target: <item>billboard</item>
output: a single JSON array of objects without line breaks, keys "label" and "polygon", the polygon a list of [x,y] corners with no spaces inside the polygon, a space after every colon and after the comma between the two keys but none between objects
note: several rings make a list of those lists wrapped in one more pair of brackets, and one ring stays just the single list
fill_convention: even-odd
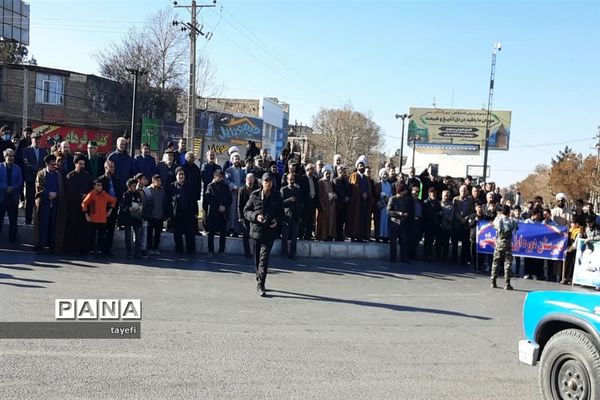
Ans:
[{"label": "billboard", "polygon": [[113,133],[109,131],[105,131],[76,127],[53,125],[37,123],[32,123],[33,132],[42,134],[40,145],[42,147],[49,148],[53,145],[62,141],[68,141],[71,145],[72,152],[78,152],[87,153],[87,143],[94,140],[98,145],[98,152],[106,154],[113,151]]},{"label": "billboard", "polygon": [[214,150],[217,155],[222,154],[227,154],[227,150],[232,146],[245,146],[249,140],[255,141],[259,147],[262,139],[263,125],[263,120],[258,118],[245,116],[240,116],[224,113],[205,111],[198,115],[197,126],[202,134],[205,134],[206,140],[205,150]]},{"label": "billboard", "polygon": [[[482,150],[485,145],[487,110],[481,110],[426,108],[410,108],[411,117],[408,129],[408,143],[417,136],[421,138],[419,143],[432,144],[479,145]],[[509,150],[511,111],[495,111],[490,112],[489,126],[490,130],[489,150]]]},{"label": "billboard", "polygon": [[21,0],[0,0],[0,37],[6,40],[20,43],[27,46],[29,43],[30,11],[30,5]]}]

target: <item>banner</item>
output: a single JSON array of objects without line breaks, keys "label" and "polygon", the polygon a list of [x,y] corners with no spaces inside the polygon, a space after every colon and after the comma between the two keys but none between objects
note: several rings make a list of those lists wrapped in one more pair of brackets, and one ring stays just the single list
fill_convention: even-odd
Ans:
[{"label": "banner", "polygon": [[42,134],[40,146],[45,148],[49,148],[55,144],[66,141],[70,143],[72,152],[78,152],[87,153],[87,143],[91,141],[97,142],[98,146],[98,152],[107,154],[113,151],[113,133],[109,131],[105,131],[76,127],[53,125],[36,123],[32,123],[33,132]]},{"label": "banner", "polygon": [[157,119],[153,119],[144,117],[142,121],[141,143],[149,143],[151,151],[160,151],[160,142],[159,138],[160,130],[160,121]]},{"label": "banner", "polygon": [[[411,117],[408,128],[408,143],[416,137],[421,137],[416,143],[431,144],[446,144],[479,145],[482,150],[485,145],[487,110],[450,109],[432,108],[410,108]],[[490,131],[489,150],[509,150],[509,145],[511,118],[511,111],[494,111],[490,113],[489,125]]]},{"label": "banner", "polygon": [[[514,256],[556,260],[564,260],[567,246],[567,228],[545,224],[533,223],[520,223],[519,228],[512,240],[512,251]],[[492,223],[488,221],[479,221],[477,229],[477,253],[493,254],[495,249],[496,231],[493,227]]]},{"label": "banner", "polygon": [[600,242],[596,242],[596,241],[585,244],[584,239],[578,239],[577,244],[577,248],[574,269],[572,283],[579,285],[600,288]]}]

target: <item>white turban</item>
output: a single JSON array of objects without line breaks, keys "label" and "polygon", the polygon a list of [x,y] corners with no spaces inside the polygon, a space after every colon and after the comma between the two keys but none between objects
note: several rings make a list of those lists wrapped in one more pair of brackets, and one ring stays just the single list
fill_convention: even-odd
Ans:
[{"label": "white turban", "polygon": [[232,152],[234,153],[230,153],[230,162],[232,162],[233,164],[234,157],[237,156],[241,158],[240,154],[237,152]]},{"label": "white turban", "polygon": [[383,168],[381,169],[380,169],[379,173],[379,177],[382,178],[383,174],[383,173],[387,173],[389,175],[388,169],[387,168]]},{"label": "white turban", "polygon": [[368,164],[368,160],[366,156],[364,155],[360,155],[355,164],[355,165],[357,168],[359,163],[363,163],[366,167]]},{"label": "white turban", "polygon": [[239,153],[239,148],[236,146],[232,146],[228,149],[228,153],[230,156],[234,154],[232,153]]}]

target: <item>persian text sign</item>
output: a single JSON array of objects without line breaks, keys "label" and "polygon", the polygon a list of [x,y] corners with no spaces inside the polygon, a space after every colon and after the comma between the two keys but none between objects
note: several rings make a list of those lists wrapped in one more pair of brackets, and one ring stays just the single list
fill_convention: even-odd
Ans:
[{"label": "persian text sign", "polygon": [[579,285],[600,288],[600,242],[595,241],[586,244],[583,239],[579,239],[577,243],[577,248],[572,283]]},{"label": "persian text sign", "polygon": [[[408,141],[417,136],[421,138],[420,143],[435,144],[479,145],[483,149],[485,145],[487,110],[448,109],[434,108],[410,108],[411,119],[409,123],[408,134]],[[489,125],[490,131],[489,150],[508,150],[510,133],[511,117],[511,111],[494,111],[490,112]]]},{"label": "persian text sign", "polygon": [[213,150],[218,154],[226,154],[230,146],[245,146],[247,141],[251,140],[260,144],[262,140],[263,124],[263,119],[246,116],[236,116],[231,114],[212,112],[201,112],[197,117],[197,126],[206,139],[205,149]]},{"label": "persian text sign", "polygon": [[[532,223],[521,223],[517,232],[513,237],[512,244],[513,256],[558,260],[563,260],[565,256],[565,251],[567,247],[567,232],[566,227],[561,227],[544,224]],[[478,223],[477,232],[477,252],[487,254],[493,254],[495,248],[496,232],[491,222],[482,221]]]},{"label": "persian text sign", "polygon": [[99,153],[110,153],[113,149],[112,140],[113,136],[112,132],[76,127],[32,123],[33,132],[42,134],[40,145],[43,147],[49,148],[53,145],[62,141],[68,141],[71,145],[71,151],[78,152],[87,153],[87,143],[93,141],[97,142]]}]

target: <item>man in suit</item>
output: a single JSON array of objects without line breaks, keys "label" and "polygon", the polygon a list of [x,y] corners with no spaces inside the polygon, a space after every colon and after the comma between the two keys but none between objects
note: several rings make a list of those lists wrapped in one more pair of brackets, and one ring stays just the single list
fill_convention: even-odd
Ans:
[{"label": "man in suit", "polygon": [[461,256],[460,260],[462,264],[466,264],[470,259],[470,233],[468,219],[475,211],[473,198],[469,196],[468,188],[466,184],[459,187],[459,195],[453,201],[453,211],[452,234],[451,241],[452,239],[452,261],[456,263],[458,255],[458,242],[461,242]]},{"label": "man in suit", "polygon": [[44,159],[48,154],[47,150],[40,148],[41,134],[36,132],[31,135],[31,145],[23,150],[22,154],[24,170],[23,169],[25,184],[26,199],[25,212],[25,220],[26,224],[31,225],[33,220],[33,213],[35,198],[35,182],[38,171],[45,167]]},{"label": "man in suit", "polygon": [[[98,178],[102,184],[104,191],[117,199],[121,199],[123,192],[122,188],[124,186],[120,184],[118,176],[115,173],[115,165],[113,161],[107,160],[104,164],[105,174]],[[105,248],[101,250],[105,256],[112,256],[111,252],[118,213],[114,211],[107,219],[105,235],[103,242]]]},{"label": "man in suit", "polygon": [[17,221],[19,197],[23,186],[23,179],[21,169],[15,162],[15,151],[11,149],[7,149],[2,153],[5,159],[4,163],[0,164],[0,231],[2,227],[5,213],[8,213],[9,221],[9,242],[13,243],[16,241],[17,229]]},{"label": "man in suit", "polygon": [[105,161],[106,161],[104,157],[98,154],[98,144],[94,141],[90,141],[87,145],[87,154],[85,158],[85,168],[87,172],[91,174],[92,178],[96,179],[103,175],[104,171],[104,165]]}]

